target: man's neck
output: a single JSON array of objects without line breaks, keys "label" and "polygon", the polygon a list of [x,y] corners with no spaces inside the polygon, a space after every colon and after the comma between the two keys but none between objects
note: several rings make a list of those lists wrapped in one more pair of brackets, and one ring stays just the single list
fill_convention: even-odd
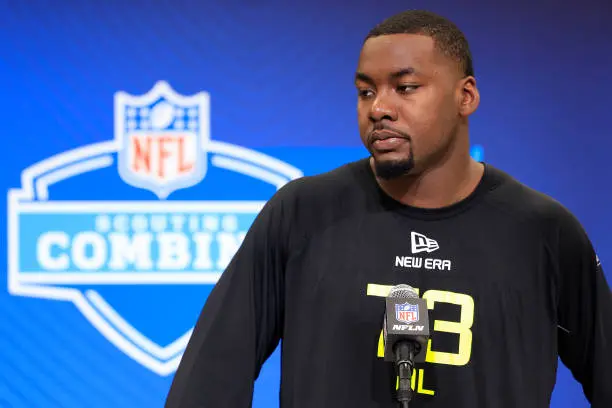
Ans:
[{"label": "man's neck", "polygon": [[[410,206],[424,208],[443,208],[459,202],[469,196],[477,187],[484,173],[484,166],[470,157],[469,153],[464,156],[457,156],[415,175],[409,175],[389,180],[382,179],[377,177],[377,181],[383,191],[397,201]],[[370,159],[370,163],[373,169],[373,159]]]}]

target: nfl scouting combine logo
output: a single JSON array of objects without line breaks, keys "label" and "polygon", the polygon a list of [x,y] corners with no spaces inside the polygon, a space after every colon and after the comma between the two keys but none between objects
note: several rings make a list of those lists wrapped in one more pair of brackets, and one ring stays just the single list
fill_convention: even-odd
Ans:
[{"label": "nfl scouting combine logo", "polygon": [[[172,322],[186,313],[173,308],[175,315],[166,312],[168,307],[180,307],[187,291],[199,285],[213,285],[228,264],[265,201],[247,197],[249,192],[229,183],[218,183],[216,192],[232,191],[245,197],[239,200],[172,200],[170,196],[202,184],[216,170],[225,177],[239,176],[276,190],[292,179],[302,176],[301,171],[275,158],[238,146],[211,140],[209,133],[209,95],[203,92],[190,96],[179,95],[161,80],[146,94],[139,96],[118,92],[115,97],[115,138],[111,141],[88,145],[56,155],[33,165],[22,171],[22,188],[8,191],[9,260],[8,289],[11,294],[72,302],[90,323],[115,346],[136,361],[159,375],[169,375],[175,371],[191,333],[193,322],[202,305],[201,289],[192,305],[189,325],[156,340],[154,327],[159,328],[160,311]],[[118,187],[108,190],[111,195],[124,190],[132,194],[155,194],[139,200],[128,200],[123,194],[117,199],[85,199],[79,198],[106,187],[113,180],[118,180]],[[70,182],[96,174],[102,178],[76,189]],[[65,200],[60,196],[68,190],[76,199]]]}]

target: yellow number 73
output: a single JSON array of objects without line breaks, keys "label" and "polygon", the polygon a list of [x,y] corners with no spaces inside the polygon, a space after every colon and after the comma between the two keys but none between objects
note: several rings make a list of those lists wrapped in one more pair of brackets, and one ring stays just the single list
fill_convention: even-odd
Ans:
[{"label": "yellow number 73", "polygon": [[[460,366],[467,364],[470,360],[472,345],[472,333],[471,329],[474,317],[474,299],[469,295],[445,291],[435,290],[428,290],[421,297],[427,301],[428,309],[433,310],[436,302],[455,304],[461,307],[460,321],[456,322],[437,320],[434,321],[433,331],[452,333],[459,334],[459,344],[458,353],[450,353],[431,350],[431,337],[428,342],[426,358],[426,362],[433,363]],[[368,284],[367,289],[367,296],[373,296],[386,297],[393,286],[388,285]],[[381,330],[378,347],[378,357],[384,357],[384,349],[383,334]],[[419,288],[414,290],[419,294]]]}]

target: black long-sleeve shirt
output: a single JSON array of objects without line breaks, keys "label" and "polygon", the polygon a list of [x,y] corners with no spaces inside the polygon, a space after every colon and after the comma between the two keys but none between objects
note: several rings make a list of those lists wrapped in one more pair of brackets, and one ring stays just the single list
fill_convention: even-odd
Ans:
[{"label": "black long-sleeve shirt", "polygon": [[413,377],[414,397],[410,407],[501,408],[547,408],[555,382],[558,357],[568,366],[594,408],[612,408],[612,294],[589,239],[575,217],[556,201],[523,185],[489,164],[477,189],[465,200],[443,209],[419,209],[396,202],[381,191],[365,158],[324,174],[292,181],[276,193],[261,211],[233,259],[206,301],[169,393],[166,408],[216,408],[251,407],[253,385],[263,363],[282,339],[281,408],[397,407],[394,394],[396,379],[393,366],[381,358],[381,328],[385,297],[391,286],[403,283],[413,286],[428,303],[432,333],[425,362],[416,365]]}]

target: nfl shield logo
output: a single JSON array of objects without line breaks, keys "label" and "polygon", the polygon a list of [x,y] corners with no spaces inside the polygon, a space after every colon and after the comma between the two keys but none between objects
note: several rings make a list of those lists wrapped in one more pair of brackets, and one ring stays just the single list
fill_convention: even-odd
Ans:
[{"label": "nfl shield logo", "polygon": [[407,303],[402,304],[395,304],[395,314],[397,320],[404,323],[409,324],[419,321],[419,314],[418,305],[414,305]]},{"label": "nfl shield logo", "polygon": [[209,94],[201,92],[191,96],[178,95],[165,81],[159,81],[148,93],[138,96],[130,95],[124,92],[118,92],[115,96],[115,135],[119,144],[118,155],[118,167],[121,178],[130,185],[152,191],[160,199],[164,199],[175,190],[190,187],[200,182],[205,177],[207,166],[206,154],[202,154],[210,140],[209,129]]}]

